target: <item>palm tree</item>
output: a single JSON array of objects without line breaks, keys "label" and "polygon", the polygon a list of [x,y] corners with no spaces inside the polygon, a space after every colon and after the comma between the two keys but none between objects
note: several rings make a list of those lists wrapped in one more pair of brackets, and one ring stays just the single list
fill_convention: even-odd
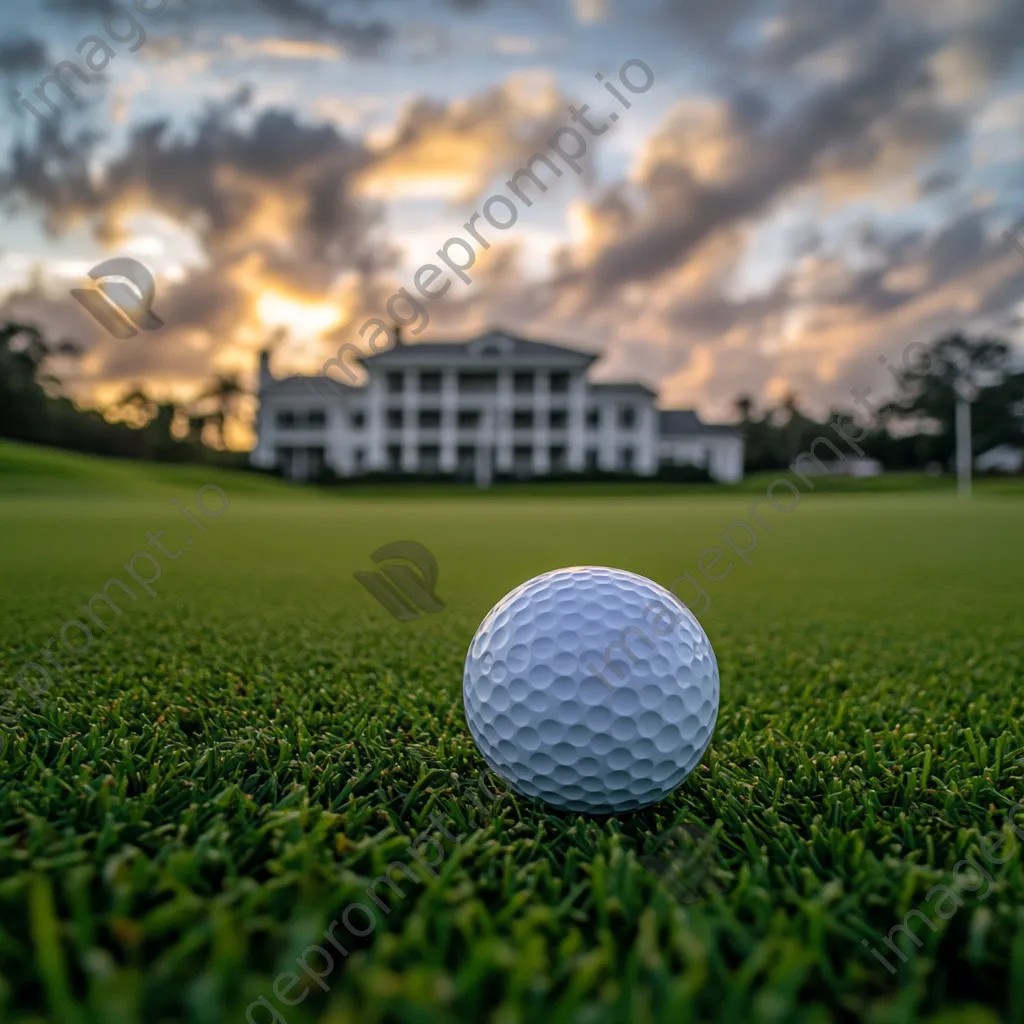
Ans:
[{"label": "palm tree", "polygon": [[188,426],[186,438],[189,443],[198,447],[202,447],[202,435],[209,418],[207,414],[198,413],[188,413]]},{"label": "palm tree", "polygon": [[42,440],[48,429],[49,408],[47,396],[43,386],[41,368],[50,350],[41,332],[34,326],[16,322],[9,322],[0,327],[0,435],[23,440]]},{"label": "palm tree", "polygon": [[153,399],[146,393],[143,384],[134,384],[123,396],[105,410],[119,415],[133,426],[144,427],[156,416],[157,406]]},{"label": "palm tree", "polygon": [[741,424],[747,424],[751,422],[754,405],[754,402],[751,396],[745,394],[738,396],[734,403],[734,406],[739,417]]},{"label": "palm tree", "polygon": [[233,414],[238,398],[247,393],[236,374],[230,373],[217,375],[209,388],[199,396],[199,400],[212,399],[216,402],[216,410],[206,418],[211,422],[215,424],[221,448],[226,448],[225,429],[227,419]]}]

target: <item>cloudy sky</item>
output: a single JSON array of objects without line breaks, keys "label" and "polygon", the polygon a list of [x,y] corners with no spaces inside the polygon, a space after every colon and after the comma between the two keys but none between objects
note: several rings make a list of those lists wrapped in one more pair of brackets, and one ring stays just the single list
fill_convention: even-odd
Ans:
[{"label": "cloudy sky", "polygon": [[[276,327],[290,330],[274,351],[276,371],[314,371],[384,305],[447,240],[534,154],[583,106],[600,133],[588,138],[580,174],[565,172],[504,231],[484,225],[491,247],[428,308],[429,325],[409,342],[466,337],[490,325],[604,352],[597,375],[654,383],[665,407],[696,407],[708,418],[728,418],[741,391],[769,404],[793,390],[815,412],[849,401],[849,388],[882,387],[887,376],[877,361],[952,328],[994,332],[1024,343],[1024,257],[1004,236],[1024,227],[1024,0],[136,0],[35,0],[0,11],[2,241],[0,247],[2,315],[34,320],[86,347],[84,359],[59,368],[82,402],[107,402],[138,380],[156,394],[188,399],[216,372],[239,371],[251,383],[257,351]],[[152,269],[162,329],[127,340],[112,339],[68,294],[97,262],[116,256],[132,256]],[[65,67],[73,99],[47,86],[56,114],[34,94],[41,81],[66,59],[75,61],[85,82]],[[643,94],[625,94],[618,71],[630,59],[648,65],[655,81]],[[627,109],[603,86],[613,82],[632,104]],[[247,444],[248,429],[236,423],[234,443]]]}]

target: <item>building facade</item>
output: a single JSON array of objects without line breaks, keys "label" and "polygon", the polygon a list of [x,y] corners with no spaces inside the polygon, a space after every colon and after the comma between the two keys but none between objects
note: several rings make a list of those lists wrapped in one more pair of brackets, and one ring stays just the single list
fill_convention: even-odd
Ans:
[{"label": "building facade", "polygon": [[359,359],[366,374],[362,384],[347,385],[323,376],[274,378],[268,352],[260,353],[257,443],[250,457],[254,467],[279,470],[295,480],[315,478],[328,468],[341,478],[374,472],[453,474],[487,483],[497,474],[524,477],[603,470],[654,476],[661,465],[703,465],[714,478],[729,482],[742,478],[742,439],[728,428],[707,427],[687,412],[688,445],[668,447],[663,427],[667,413],[656,410],[656,393],[640,383],[590,383],[587,375],[599,356],[579,350],[522,338],[497,330],[465,342],[404,344]]}]

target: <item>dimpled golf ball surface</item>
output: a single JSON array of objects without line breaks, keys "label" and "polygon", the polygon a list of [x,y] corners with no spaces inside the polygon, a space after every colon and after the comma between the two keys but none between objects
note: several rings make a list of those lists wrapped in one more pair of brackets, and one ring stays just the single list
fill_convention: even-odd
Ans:
[{"label": "dimpled golf ball surface", "polygon": [[519,793],[566,810],[603,814],[628,812],[657,802],[673,791],[695,768],[711,740],[719,704],[719,673],[711,644],[696,618],[672,593],[644,577],[608,567],[572,567],[538,575],[506,595],[485,617],[470,646],[464,670],[464,703],[470,730],[487,763]]}]

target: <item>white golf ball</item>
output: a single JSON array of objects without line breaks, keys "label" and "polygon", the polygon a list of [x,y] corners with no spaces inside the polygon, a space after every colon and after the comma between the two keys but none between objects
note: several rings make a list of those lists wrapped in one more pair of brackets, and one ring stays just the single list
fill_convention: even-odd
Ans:
[{"label": "white golf ball", "polygon": [[538,575],[506,595],[484,618],[468,650],[464,674],[464,703],[470,731],[488,765],[523,796],[541,799],[561,809],[601,814],[627,812],[658,802],[674,790],[695,768],[711,740],[719,704],[719,672],[710,641],[689,609],[669,591],[643,576],[605,567],[571,567]]}]

